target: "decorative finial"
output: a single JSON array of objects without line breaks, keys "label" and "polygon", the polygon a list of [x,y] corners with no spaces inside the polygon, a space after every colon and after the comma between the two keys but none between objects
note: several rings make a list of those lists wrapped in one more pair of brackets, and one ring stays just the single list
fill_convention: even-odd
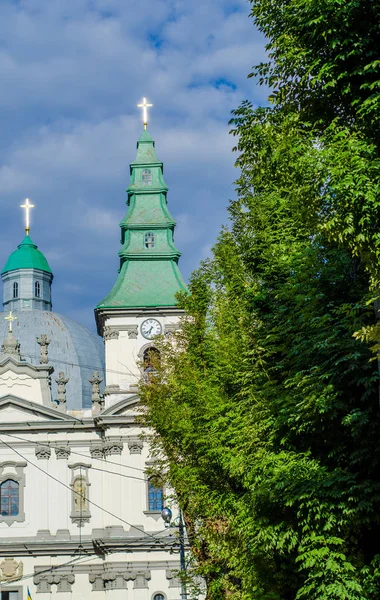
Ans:
[{"label": "decorative finial", "polygon": [[16,320],[17,320],[18,317],[16,315],[15,316],[11,310],[10,310],[9,314],[5,317],[4,316],[4,320],[8,321],[9,323],[9,333],[12,333],[12,322]]},{"label": "decorative finial", "polygon": [[40,345],[40,364],[48,364],[49,361],[48,356],[48,347],[51,342],[51,340],[47,338],[47,334],[42,334],[40,338],[36,338],[37,343]]},{"label": "decorative finial", "polygon": [[63,411],[66,404],[66,386],[69,380],[70,379],[66,377],[64,372],[59,372],[59,376],[56,380],[57,386],[57,400],[58,408]]},{"label": "decorative finial", "polygon": [[25,227],[26,235],[29,235],[30,229],[30,209],[35,207],[35,205],[31,204],[28,198],[26,198],[25,203],[25,204],[19,206],[24,209],[25,209]]},{"label": "decorative finial", "polygon": [[12,329],[12,322],[17,319],[17,316],[13,315],[12,311],[10,311],[9,315],[3,318],[9,322],[9,329],[8,334],[1,347],[1,354],[4,356],[11,356],[16,359],[20,361],[20,345],[18,341],[13,334]]},{"label": "decorative finial", "polygon": [[141,103],[137,105],[138,107],[143,109],[143,118],[144,130],[148,129],[147,128],[148,118],[148,110],[146,110],[154,105],[152,104],[148,104],[146,98],[144,97]]},{"label": "decorative finial", "polygon": [[99,371],[94,371],[92,378],[88,380],[92,386],[92,396],[93,414],[98,414],[100,411],[104,402],[103,396],[100,392],[100,384],[103,380],[99,375]]}]

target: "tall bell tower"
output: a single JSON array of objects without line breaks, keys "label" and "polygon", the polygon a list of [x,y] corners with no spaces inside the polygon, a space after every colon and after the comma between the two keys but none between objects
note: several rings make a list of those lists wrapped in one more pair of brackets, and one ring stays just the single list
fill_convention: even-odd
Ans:
[{"label": "tall bell tower", "polygon": [[163,163],[158,160],[155,150],[155,144],[147,130],[146,107],[144,113],[144,130],[137,144],[137,157],[130,165],[130,184],[127,190],[127,213],[120,224],[121,230],[120,269],[115,285],[107,296],[95,309],[98,332],[105,340],[106,376],[105,401],[106,408],[136,392],[138,383],[142,375],[141,364],[154,345],[155,336],[175,330],[182,312],[176,305],[176,292],[187,290],[178,266],[180,254],[174,243],[173,237],[175,222],[167,207],[167,188],[163,176]]}]

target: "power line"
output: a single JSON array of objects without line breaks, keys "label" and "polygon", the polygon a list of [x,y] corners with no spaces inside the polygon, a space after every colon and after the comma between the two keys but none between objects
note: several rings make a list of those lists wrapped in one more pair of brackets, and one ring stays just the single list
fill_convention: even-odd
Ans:
[{"label": "power line", "polygon": [[[1,443],[2,443],[19,456],[25,461],[52,479],[60,484],[71,492],[73,492],[81,497],[83,496],[74,490],[69,486],[46,471],[28,459],[9,444],[3,440],[0,439]],[[87,498],[87,502],[92,505],[106,513],[140,532],[156,541],[159,541],[155,536],[146,532],[142,529],[133,525],[121,517],[118,516],[104,508],[99,505],[93,501]]]},{"label": "power line", "polygon": [[[91,457],[86,454],[81,453],[73,451],[70,453],[92,460],[96,460],[121,467],[127,468],[145,473],[146,471],[143,469],[108,460],[98,457]],[[9,437],[40,446],[51,448],[50,444],[45,444],[41,442],[32,440],[4,432],[0,431],[0,435],[5,435]]]},{"label": "power line", "polygon": [[[56,571],[64,567],[80,563],[85,561],[90,562],[97,559],[102,560],[98,555],[90,556],[85,556],[81,555],[68,561],[57,565],[53,565],[43,570],[27,574],[19,578],[16,583],[22,581],[29,579],[35,576],[45,574],[54,571]],[[6,587],[15,586],[15,581],[10,582],[1,582],[1,588]],[[121,551],[120,550],[107,551],[107,555],[117,554]],[[166,530],[158,531],[157,534],[161,533]]]},{"label": "power line", "polygon": [[[22,581],[28,579],[37,575],[44,574],[65,567],[83,560],[88,560],[88,562],[100,558],[96,555],[91,557],[84,556],[80,556],[70,560],[58,565],[54,565],[41,571],[30,573],[23,576],[18,579],[17,578],[17,582]],[[14,581],[12,582],[2,582],[0,587],[14,586]]]},{"label": "power line", "polygon": [[[97,365],[88,365],[66,361],[58,359],[54,359],[49,356],[49,363],[54,362],[60,364],[65,364],[74,367],[79,367],[84,369],[93,370],[101,370],[104,374],[111,373],[121,375],[126,375],[125,371],[121,371],[110,369],[106,369],[101,366]],[[132,372],[127,366],[126,366],[127,374],[131,375],[135,379],[139,381],[140,377]],[[40,355],[33,354],[29,353],[24,354],[29,358],[39,359]]]}]

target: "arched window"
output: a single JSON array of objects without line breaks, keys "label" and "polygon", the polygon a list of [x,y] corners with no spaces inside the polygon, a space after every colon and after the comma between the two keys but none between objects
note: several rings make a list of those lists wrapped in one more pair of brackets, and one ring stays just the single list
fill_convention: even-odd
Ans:
[{"label": "arched window", "polygon": [[145,247],[148,248],[153,248],[155,245],[155,236],[153,232],[149,232],[145,234],[144,239]]},{"label": "arched window", "polygon": [[164,508],[163,499],[163,488],[155,486],[153,482],[149,480],[148,485],[148,511],[160,511]]},{"label": "arched window", "polygon": [[144,169],[142,172],[142,185],[144,186],[148,186],[152,185],[152,174],[150,169]]},{"label": "arched window", "polygon": [[13,298],[18,298],[18,294],[19,286],[17,282],[14,282],[13,285]]},{"label": "arched window", "polygon": [[34,285],[35,291],[35,297],[40,298],[41,293],[41,289],[40,282],[38,281],[36,281]]},{"label": "arched window", "polygon": [[154,347],[148,347],[143,354],[143,365],[144,379],[148,382],[151,377],[156,372],[158,363],[160,359],[160,354],[158,350]]},{"label": "arched window", "polygon": [[165,596],[161,593],[158,593],[153,596],[153,600],[165,600]]},{"label": "arched window", "polygon": [[1,483],[0,488],[0,510],[2,516],[15,516],[19,514],[19,484],[15,481],[11,479],[7,479]]}]

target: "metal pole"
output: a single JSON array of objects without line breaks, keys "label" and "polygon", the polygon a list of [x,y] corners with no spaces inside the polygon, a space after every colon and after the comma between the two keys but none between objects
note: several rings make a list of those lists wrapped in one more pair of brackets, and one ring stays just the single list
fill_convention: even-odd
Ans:
[{"label": "metal pole", "polygon": [[183,578],[185,574],[186,570],[185,550],[184,527],[183,514],[181,509],[179,515],[179,533],[180,555],[180,566],[182,575],[181,582],[181,600],[187,600],[187,592],[186,583]]}]

